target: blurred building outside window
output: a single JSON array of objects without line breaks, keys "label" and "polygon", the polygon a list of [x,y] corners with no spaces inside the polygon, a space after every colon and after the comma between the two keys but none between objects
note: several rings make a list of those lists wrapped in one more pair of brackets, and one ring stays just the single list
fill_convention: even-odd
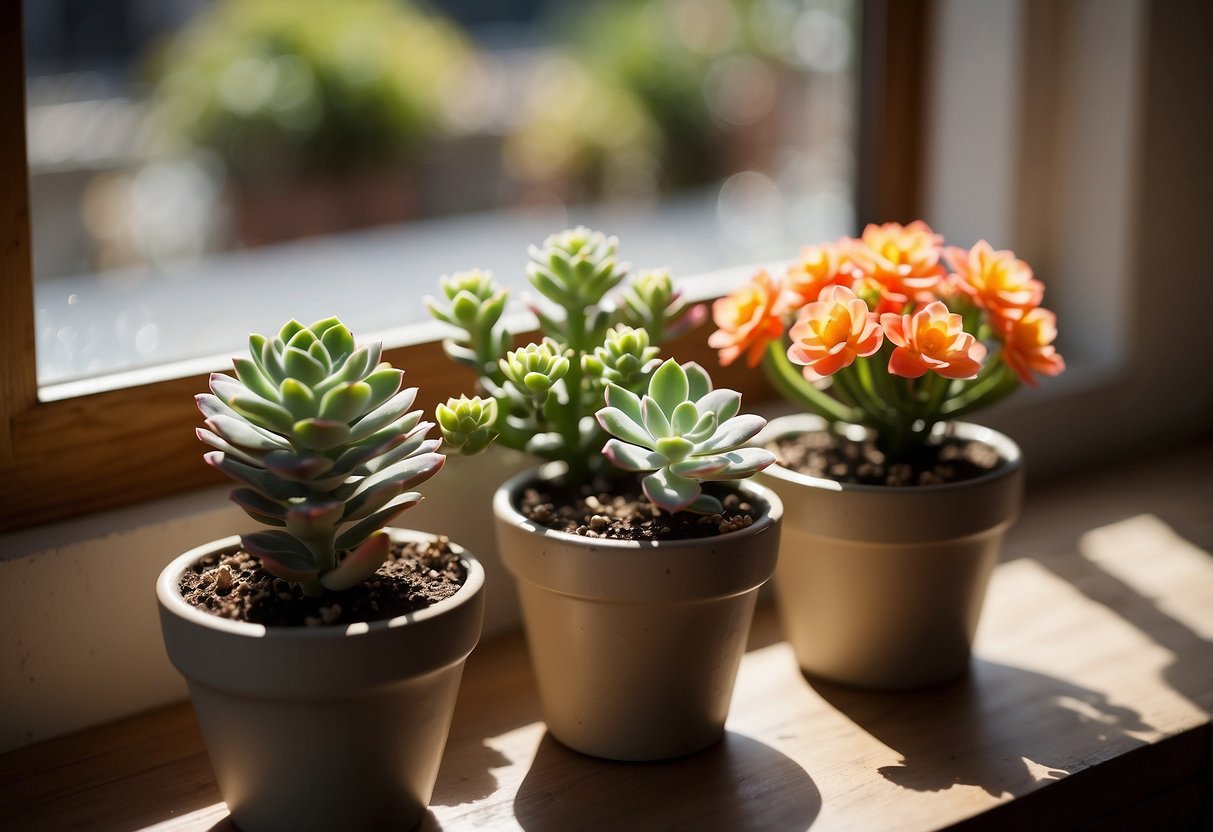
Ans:
[{"label": "blurred building outside window", "polygon": [[791,256],[799,246],[853,232],[859,0],[683,0],[435,2],[425,7],[403,0],[56,0],[26,4],[27,92],[39,384],[46,385],[240,350],[248,333],[274,327],[286,317],[343,316],[358,332],[372,335],[427,320],[421,301],[444,272],[483,266],[520,289],[526,245],[572,223],[584,222],[621,237],[621,255],[640,267],[669,266],[682,276]]}]

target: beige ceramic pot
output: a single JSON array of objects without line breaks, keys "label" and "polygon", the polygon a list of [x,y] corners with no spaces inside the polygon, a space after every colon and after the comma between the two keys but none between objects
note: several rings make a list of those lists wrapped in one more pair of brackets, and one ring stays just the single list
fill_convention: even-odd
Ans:
[{"label": "beige ceramic pot", "polygon": [[[239,546],[239,537],[229,537],[183,554],[162,571],[156,587],[168,656],[185,677],[219,787],[236,825],[246,832],[261,830],[407,829],[418,823],[427,809],[447,736],[464,662],[478,641],[483,614],[483,571],[478,561],[456,547],[467,567],[467,580],[455,595],[428,608],[390,620],[337,627],[268,627],[223,619],[186,604],[179,593],[180,576],[199,556]],[[419,532],[388,529],[394,540],[433,539]]]},{"label": "beige ceramic pot", "polygon": [[[998,560],[1004,534],[1020,513],[1024,474],[1018,445],[1000,433],[973,424],[951,423],[945,429],[958,436],[988,442],[1006,462],[986,475],[962,483],[915,487],[854,486],[807,476],[773,464],[758,477],[782,498],[787,512],[774,588],[781,621],[802,669],[811,676],[871,689],[904,689],[939,683],[961,675],[967,668],[973,639],[990,574]],[[781,436],[823,429],[825,423],[816,416],[799,415],[774,419],[754,441],[760,445]]]},{"label": "beige ceramic pot", "polygon": [[777,496],[750,482],[740,485],[746,495],[765,509],[760,519],[746,529],[710,538],[652,543],[591,539],[535,526],[516,510],[518,497],[537,474],[532,470],[511,478],[495,493],[494,504],[499,551],[507,568],[516,579],[531,656],[548,730],[557,740],[578,751],[607,759],[638,761],[670,758],[695,752],[717,741],[722,735],[738,667],[744,651],[759,587],[768,580],[775,568],[782,508]]}]

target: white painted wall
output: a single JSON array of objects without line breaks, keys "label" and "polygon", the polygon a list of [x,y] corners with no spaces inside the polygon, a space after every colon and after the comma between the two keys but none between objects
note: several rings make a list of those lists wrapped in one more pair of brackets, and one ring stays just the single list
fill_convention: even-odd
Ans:
[{"label": "white painted wall", "polygon": [[[0,752],[186,698],[186,687],[164,653],[153,586],[160,571],[177,554],[220,537],[249,530],[256,525],[226,499],[226,487],[0,536],[0,741]],[[521,454],[492,450],[478,458],[451,458],[441,474],[421,488],[427,499],[402,517],[399,525],[447,535],[481,558],[486,572],[486,636],[519,626],[519,617],[512,584],[494,550],[490,501],[495,485],[528,463]]]}]

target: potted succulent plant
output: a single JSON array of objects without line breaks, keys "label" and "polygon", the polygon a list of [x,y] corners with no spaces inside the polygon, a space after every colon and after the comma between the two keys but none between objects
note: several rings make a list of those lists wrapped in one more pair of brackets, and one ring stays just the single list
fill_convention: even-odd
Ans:
[{"label": "potted succulent plant", "polygon": [[836,681],[872,688],[907,688],[944,681],[965,671],[988,579],[998,557],[1003,535],[1019,513],[1023,480],[1020,450],[1007,436],[957,420],[1008,395],[1036,374],[1055,375],[1065,367],[1054,345],[1055,315],[1039,306],[1044,289],[1025,262],[982,241],[968,250],[944,246],[942,237],[921,223],[869,225],[860,237],[808,248],[779,276],[760,270],[747,284],[714,304],[716,330],[709,339],[724,365],[743,357],[751,367],[761,364],[779,392],[809,413],[774,420],[757,440],[778,453],[782,461],[763,472],[764,481],[781,495],[789,513],[775,586],[782,619],[803,671]]},{"label": "potted succulent plant", "polygon": [[197,435],[214,449],[204,459],[240,483],[231,496],[253,519],[275,528],[213,542],[179,556],[159,576],[157,592],[167,653],[186,678],[220,790],[237,825],[243,830],[407,828],[420,820],[428,805],[448,731],[464,662],[479,638],[483,609],[483,569],[475,559],[445,538],[383,527],[422,498],[412,488],[433,476],[445,462],[419,411],[410,411],[417,389],[401,389],[402,371],[380,362],[380,344],[359,346],[338,319],[328,319],[306,326],[292,320],[274,337],[250,336],[250,357],[234,359],[235,377],[212,374],[209,392],[196,397],[206,425]]},{"label": "potted succulent plant", "polygon": [[528,640],[547,726],[556,739],[581,752],[618,760],[658,760],[698,751],[720,738],[759,588],[774,571],[782,506],[768,490],[740,481],[774,461],[770,452],[744,446],[766,423],[758,416],[740,415],[740,394],[716,389],[698,364],[659,363],[649,335],[660,341],[694,323],[702,313],[685,305],[664,271],[643,274],[626,288],[616,309],[606,294],[623,281],[627,268],[615,260],[615,241],[581,227],[549,238],[542,249],[531,248],[530,283],[560,311],[535,310],[547,337],[514,351],[499,321],[506,295],[481,273],[463,274],[442,281],[447,304],[431,303],[436,316],[463,331],[446,345],[450,356],[477,369],[485,397],[460,398],[438,408],[437,421],[449,445],[475,453],[494,440],[552,461],[544,467],[521,473],[499,487],[493,503],[500,554],[517,581]]}]

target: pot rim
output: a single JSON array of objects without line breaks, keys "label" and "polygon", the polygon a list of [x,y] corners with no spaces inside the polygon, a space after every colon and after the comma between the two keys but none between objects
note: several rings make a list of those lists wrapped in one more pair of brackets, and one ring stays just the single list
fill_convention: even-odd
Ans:
[{"label": "pot rim", "polygon": [[496,516],[530,533],[573,544],[627,551],[658,548],[675,550],[702,547],[705,540],[736,539],[755,535],[780,521],[783,514],[783,502],[772,489],[750,479],[734,481],[738,489],[766,503],[765,508],[750,526],[717,536],[668,540],[624,540],[605,538],[591,538],[542,526],[528,519],[513,505],[513,495],[532,480],[549,480],[556,476],[565,465],[561,462],[548,462],[524,470],[512,476],[499,485],[493,496],[493,511]]},{"label": "pot rim", "polygon": [[[453,541],[448,543],[466,569],[465,582],[453,595],[426,608],[383,620],[314,627],[286,626],[271,626],[229,619],[209,613],[186,602],[179,591],[181,575],[198,559],[210,553],[238,548],[241,544],[240,535],[230,535],[195,547],[173,559],[161,572],[156,583],[156,594],[163,608],[179,618],[198,626],[232,635],[263,640],[308,641],[363,636],[395,629],[436,618],[470,601],[483,589],[485,577],[484,569],[479,560]],[[436,540],[439,536],[415,530],[389,527],[385,529],[394,541]]]},{"label": "pot rim", "polygon": [[[971,422],[951,421],[939,422],[931,433],[944,433],[984,443],[992,447],[1000,454],[1003,464],[981,475],[957,482],[926,485],[896,486],[847,483],[797,472],[776,462],[763,470],[760,474],[787,482],[830,491],[886,494],[891,489],[903,489],[916,493],[936,493],[969,489],[1010,476],[1023,467],[1022,451],[1014,440],[999,431]],[[797,413],[774,418],[755,437],[752,443],[760,447],[787,436],[823,430],[826,422],[822,417],[807,413]],[[848,427],[864,430],[861,426],[852,425]]]}]

